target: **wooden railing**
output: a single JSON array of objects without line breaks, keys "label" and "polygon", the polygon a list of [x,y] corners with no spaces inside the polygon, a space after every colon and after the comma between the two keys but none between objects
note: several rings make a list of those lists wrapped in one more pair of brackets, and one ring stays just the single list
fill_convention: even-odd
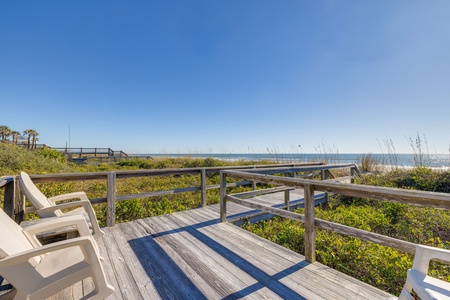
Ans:
[{"label": "wooden railing", "polygon": [[115,156],[124,157],[128,157],[128,156],[125,152],[121,151],[115,151],[110,148],[84,148],[82,147],[78,148],[56,147],[55,148],[51,148],[62,152],[66,154],[79,155],[80,158],[83,155],[93,155],[94,157],[101,156],[106,156],[111,157]]},{"label": "wooden railing", "polygon": [[14,208],[15,200],[15,196],[19,192],[14,190],[19,186],[15,184],[15,177],[11,176],[2,176],[4,177],[0,177],[0,188],[4,188],[4,203],[3,208],[6,213],[12,218],[14,219],[15,217],[15,211],[19,209]]},{"label": "wooden railing", "polygon": [[[316,227],[334,231],[341,234],[355,237],[382,245],[391,247],[412,254],[415,252],[415,244],[401,240],[355,228],[332,222],[315,218],[314,207],[314,191],[321,191],[350,196],[395,202],[420,206],[431,207],[445,209],[450,209],[450,194],[390,188],[372,186],[352,184],[330,181],[323,181],[275,176],[264,174],[256,174],[252,172],[232,170],[221,170],[220,205],[220,214],[222,222],[226,222],[226,204],[227,200],[237,203],[241,205],[302,222],[305,227],[305,256],[308,261],[312,262],[316,261],[315,254]],[[229,177],[258,182],[304,189],[305,199],[304,214],[295,213],[287,210],[279,209],[267,206],[250,199],[245,199],[240,195],[228,195],[226,192],[226,178]]]},{"label": "wooden railing", "polygon": [[[106,226],[114,226],[115,222],[116,202],[119,201],[188,192],[201,191],[201,205],[205,207],[207,202],[206,195],[207,190],[220,188],[221,184],[211,185],[207,185],[206,176],[209,173],[217,173],[223,170],[234,170],[245,169],[246,171],[259,170],[263,173],[270,174],[279,173],[295,175],[301,172],[310,172],[317,171],[322,173],[324,178],[328,177],[329,170],[341,168],[349,168],[353,170],[357,167],[353,164],[343,165],[325,165],[319,162],[317,163],[289,164],[219,167],[169,169],[103,172],[60,174],[32,175],[30,176],[34,183],[38,183],[96,180],[106,180],[107,184],[106,197],[100,198],[90,199],[92,204],[107,203],[107,207]],[[187,187],[141,193],[137,194],[117,195],[117,179],[124,178],[161,176],[182,175],[187,175],[190,174],[200,174],[200,182],[198,186]],[[4,188],[4,210],[19,223],[24,220],[24,214],[35,211],[32,207],[25,207],[26,201],[20,190],[17,178],[17,176],[0,177],[0,187]],[[256,184],[251,181],[246,180],[238,182],[225,184],[228,187],[232,187],[252,184],[255,190]]]}]

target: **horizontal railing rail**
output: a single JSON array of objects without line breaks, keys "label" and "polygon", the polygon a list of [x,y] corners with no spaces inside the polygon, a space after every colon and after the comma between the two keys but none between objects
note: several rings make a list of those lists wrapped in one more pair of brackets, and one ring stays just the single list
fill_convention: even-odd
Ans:
[{"label": "horizontal railing rail", "polygon": [[[221,185],[217,184],[207,185],[206,176],[210,173],[218,173],[224,170],[253,170],[260,169],[266,173],[292,173],[307,172],[318,170],[324,174],[325,179],[329,170],[339,168],[356,168],[356,165],[327,165],[325,168],[323,163],[319,162],[311,163],[266,165],[240,166],[234,166],[191,168],[165,169],[139,170],[102,172],[82,173],[55,174],[35,175],[30,176],[34,183],[45,183],[75,181],[100,180],[106,180],[106,197],[90,199],[92,204],[107,203],[107,207],[106,226],[114,226],[115,222],[115,205],[117,201],[124,201],[132,199],[174,194],[179,193],[201,191],[201,206],[206,206],[207,201],[206,196],[206,190],[219,189]],[[172,189],[125,195],[117,195],[117,179],[126,178],[183,175],[188,175],[191,174],[200,174],[200,184],[196,186],[177,188]],[[10,216],[15,216],[16,222],[21,222],[24,218],[24,214],[35,211],[32,207],[25,207],[25,199],[21,192],[17,183],[17,176],[11,176],[8,183],[4,183],[5,192],[4,195],[4,206]],[[226,187],[233,187],[253,184],[253,189],[256,189],[256,184],[251,180],[244,179],[243,181],[231,183],[227,183]],[[271,172],[270,168],[274,168]]]},{"label": "horizontal railing rail", "polygon": [[[366,241],[377,243],[381,245],[391,247],[409,253],[415,253],[415,244],[413,243],[348,226],[324,220],[315,218],[314,207],[314,191],[320,191],[356,197],[395,202],[412,205],[445,209],[450,209],[450,194],[420,191],[352,184],[330,181],[323,181],[258,174],[248,172],[232,170],[223,170],[220,177],[221,181],[220,196],[220,214],[222,223],[227,221],[226,208],[226,202],[229,201],[251,208],[299,221],[305,224],[305,256],[308,261],[315,262],[315,240],[316,236],[315,227],[334,231],[341,234],[356,237]],[[296,188],[303,188],[305,192],[305,197],[304,214],[301,214],[261,204],[251,199],[242,199],[241,194],[235,195],[228,195],[226,192],[226,178],[228,177]]]},{"label": "horizontal railing rail", "polygon": [[243,172],[263,174],[272,174],[281,173],[300,172],[318,171],[347,168],[350,168],[354,170],[353,172],[359,175],[361,175],[355,164],[337,164],[337,165],[307,166],[303,166],[299,168],[297,167],[294,168],[290,167],[268,168],[261,168],[255,169],[247,168],[249,169],[240,170]]},{"label": "horizontal railing rail", "polygon": [[77,148],[59,147],[55,147],[51,149],[54,149],[67,154],[77,155],[81,156],[82,155],[94,155],[94,157],[98,156],[102,156],[102,155],[110,157],[116,156],[123,157],[128,157],[128,154],[120,150],[121,151],[117,151],[110,149],[112,148],[87,148],[81,147]]}]

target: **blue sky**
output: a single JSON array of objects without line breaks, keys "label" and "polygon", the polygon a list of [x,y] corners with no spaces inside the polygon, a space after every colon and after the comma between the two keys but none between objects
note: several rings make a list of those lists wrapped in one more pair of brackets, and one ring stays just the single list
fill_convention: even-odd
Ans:
[{"label": "blue sky", "polygon": [[33,128],[40,133],[39,142],[58,147],[64,147],[70,138],[71,147],[106,147],[132,153],[267,153],[268,148],[279,153],[315,153],[320,146],[342,153],[380,152],[385,140],[392,140],[398,153],[412,153],[408,138],[425,137],[430,154],[448,153],[450,142],[450,1],[358,1],[310,1],[220,0],[197,1],[1,1],[0,6],[0,123],[18,131]]}]

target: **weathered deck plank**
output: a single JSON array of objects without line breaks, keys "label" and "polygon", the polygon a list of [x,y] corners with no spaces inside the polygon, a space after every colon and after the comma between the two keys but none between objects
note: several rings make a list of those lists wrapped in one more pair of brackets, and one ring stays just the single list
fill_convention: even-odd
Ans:
[{"label": "weathered deck plank", "polygon": [[[298,293],[302,292],[301,296],[310,299],[319,296],[329,299],[348,299],[348,292],[343,295],[338,293],[340,289],[338,285],[334,282],[329,283],[332,288],[328,290],[310,290],[311,286],[311,281],[318,281],[317,276],[314,272],[309,272],[307,267],[310,265],[301,258],[296,257],[287,258],[279,255],[274,247],[261,247],[255,252],[253,236],[249,233],[241,230],[233,225],[226,228],[223,226],[210,226],[210,227],[198,229],[203,233],[215,240],[219,240],[223,246],[232,249],[261,272],[266,273],[262,276],[268,280],[272,277],[281,277],[285,282],[286,286],[297,286],[292,290]],[[293,272],[305,268],[294,280],[289,276],[289,272]],[[278,290],[279,293],[288,298],[294,297],[283,290]],[[227,237],[222,239],[219,237]],[[298,298],[300,294],[295,297]],[[292,269],[289,271],[285,270]]]},{"label": "weathered deck plank", "polygon": [[[176,259],[179,254],[183,259],[185,264],[191,265],[194,275],[187,273],[196,285],[203,291],[207,292],[207,299],[220,299],[224,298],[231,293],[237,288],[245,288],[254,279],[246,274],[240,274],[243,276],[238,276],[239,268],[225,268],[226,260],[215,251],[208,247],[204,247],[204,244],[194,238],[184,224],[178,224],[172,216],[163,216],[159,223],[153,222],[149,219],[144,220],[148,225],[158,227],[158,224],[168,224],[173,228],[183,228],[179,232],[175,233],[170,237],[166,235],[162,236],[170,245],[175,252],[171,251],[171,257]],[[216,295],[211,295],[211,290],[216,292]]]},{"label": "weathered deck plank", "polygon": [[[234,245],[233,247],[239,250],[238,253],[246,253],[251,260],[259,260],[264,264],[271,264],[271,267],[276,269],[280,268],[287,268],[294,264],[303,262],[303,258],[296,255],[291,251],[283,247],[271,243],[235,226],[230,226],[226,228],[223,226],[212,226],[199,229],[214,238],[226,235],[227,238],[223,241],[228,245]],[[371,286],[366,286],[361,290],[360,283],[353,278],[346,276],[330,268],[320,264],[308,264],[307,270],[313,271],[311,273],[305,272],[307,275],[305,279],[318,278],[319,280],[327,280],[330,282],[327,284],[336,294],[329,295],[334,299],[348,299],[351,294],[360,299],[373,299],[379,291]],[[254,253],[254,245],[260,246],[256,256]],[[337,285],[336,281],[336,276],[341,276]],[[341,285],[345,285],[347,290],[342,290]],[[193,212],[198,216],[200,215],[198,211]],[[278,256],[278,259],[273,259],[274,255]],[[325,272],[317,272],[322,270],[328,270]],[[303,280],[298,283],[302,284]],[[296,278],[297,283],[299,278]]]},{"label": "weathered deck plank", "polygon": [[[229,223],[220,222],[218,204],[206,207],[119,224],[113,227],[104,228],[106,235],[99,240],[100,253],[104,258],[103,265],[109,281],[117,290],[107,300],[118,299],[385,299],[391,295],[318,263],[310,264],[299,254],[255,235]],[[52,299],[73,299],[92,290],[89,279],[55,295]],[[231,216],[254,210],[242,207],[233,203],[229,203],[227,214]],[[282,203],[284,198],[270,196],[263,201]],[[291,196],[292,201],[298,200],[298,194]]]}]

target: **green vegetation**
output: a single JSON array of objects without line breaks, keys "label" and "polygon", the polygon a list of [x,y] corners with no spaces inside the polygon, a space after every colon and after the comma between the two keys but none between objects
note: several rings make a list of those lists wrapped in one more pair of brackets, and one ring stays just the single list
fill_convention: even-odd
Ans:
[{"label": "green vegetation", "polygon": [[[450,211],[416,207],[407,205],[334,195],[326,206],[316,207],[316,217],[412,242],[450,249]],[[393,249],[323,230],[317,230],[317,260],[333,268],[394,294],[398,294],[404,282],[406,271],[412,264],[412,257]],[[44,148],[31,151],[9,143],[0,143],[0,175],[17,175],[21,170],[32,174],[90,172],[122,170],[208,167],[229,165],[258,164],[269,164],[261,161],[246,162],[242,161],[231,163],[210,158],[202,159],[182,158],[148,159],[134,158],[111,164],[89,165],[78,165],[66,162],[65,157],[58,151]],[[420,167],[412,170],[402,170],[396,169],[379,175],[366,175],[357,179],[355,183],[450,193],[450,172],[440,172]],[[199,192],[185,193],[117,202],[116,221],[121,222],[198,207],[201,201]],[[297,222],[276,217],[271,220],[257,224],[247,224],[242,227],[297,252],[304,253],[304,226]],[[199,185],[199,175],[166,176],[120,179],[117,182],[118,195],[135,194],[153,191],[168,190]],[[81,182],[71,182],[39,184],[39,188],[48,196],[82,190],[92,199],[106,196],[106,182],[102,180],[92,180]],[[450,273],[447,266],[434,263],[431,274],[450,281]],[[106,204],[94,205],[101,225],[106,224]],[[376,160],[369,155],[361,158],[361,165],[369,170],[374,168]],[[208,204],[218,203],[219,199],[218,190],[209,190],[207,194]],[[215,173],[208,176],[207,184],[219,184],[219,175]],[[235,188],[234,192],[244,191],[249,188]],[[0,200],[4,191],[0,188]],[[26,218],[33,218],[32,213]]]},{"label": "green vegetation", "polygon": [[16,174],[21,171],[37,174],[69,172],[71,171],[71,167],[66,163],[64,158],[58,151],[44,148],[33,151],[29,151],[18,146],[5,143],[0,143],[0,176]]},{"label": "green vegetation", "polygon": [[[418,207],[396,203],[333,195],[327,205],[314,209],[317,218],[326,220],[416,243],[450,249],[450,211]],[[399,294],[404,283],[406,271],[412,264],[412,256],[387,247],[338,234],[333,232],[317,229],[316,253],[318,261],[353,277],[394,294]],[[357,179],[355,183],[401,188],[416,189],[439,192],[450,192],[450,172],[439,172],[424,167],[405,171],[396,170],[382,175],[367,175]],[[256,224],[245,224],[244,228],[259,235],[300,253],[304,254],[304,228],[302,223],[277,217],[274,219]],[[438,263],[433,263],[430,271],[433,275],[445,280],[450,280],[450,274],[449,267]],[[302,208],[296,211],[303,214]]]},{"label": "green vegetation", "polygon": [[[209,158],[202,159],[182,158],[150,159],[133,158],[112,164],[102,164],[97,166],[89,165],[78,165],[66,162],[65,156],[56,150],[41,148],[32,151],[10,144],[0,143],[0,176],[9,175],[17,175],[21,170],[33,174],[92,172],[122,170],[181,168],[208,167],[230,165],[257,164],[266,164],[270,162],[244,162],[240,161],[231,163]],[[199,206],[201,202],[200,192],[190,192],[146,198],[142,198],[118,202],[116,206],[116,222],[121,222],[195,208]],[[185,187],[200,186],[200,175],[181,175],[117,179],[117,195],[136,194],[155,191],[168,190]],[[84,190],[90,199],[106,197],[106,180],[90,180],[81,182],[79,181],[56,183],[37,184],[45,195],[49,197],[64,193]],[[101,226],[106,224],[106,204],[94,205]],[[207,191],[208,204],[219,203],[218,189]],[[210,173],[207,177],[207,184],[219,184],[219,173]],[[240,187],[233,189],[237,192],[249,189],[248,187]],[[0,205],[3,198],[3,189],[0,189]],[[34,218],[34,214],[28,214],[26,218]]]}]

